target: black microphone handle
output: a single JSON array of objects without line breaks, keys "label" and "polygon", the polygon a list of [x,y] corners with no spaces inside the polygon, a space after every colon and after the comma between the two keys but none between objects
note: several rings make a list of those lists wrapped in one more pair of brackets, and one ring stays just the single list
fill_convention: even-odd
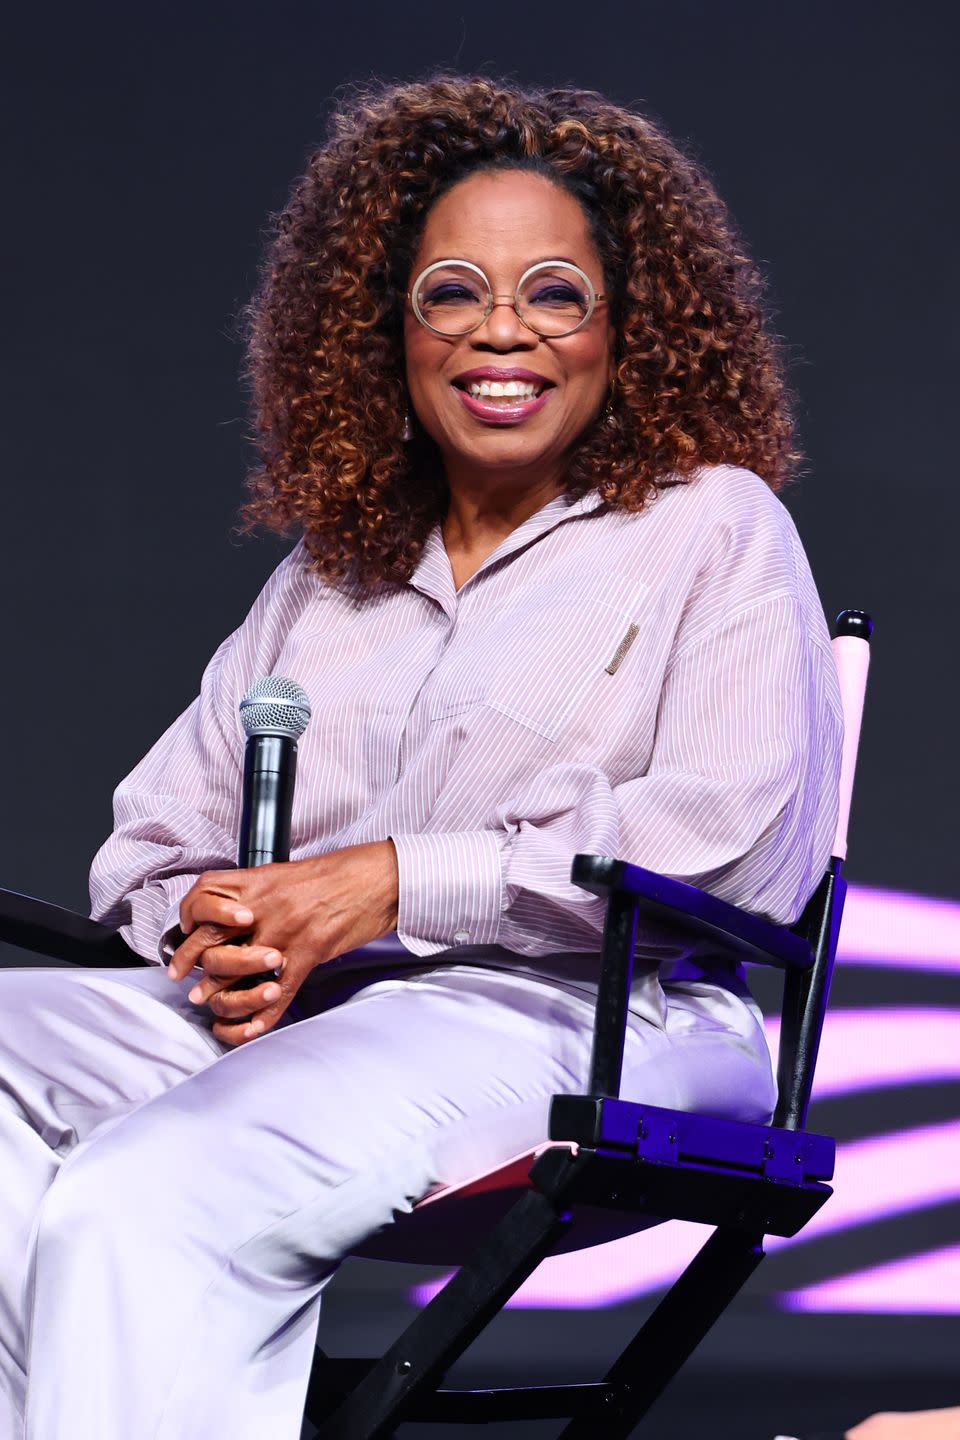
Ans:
[{"label": "black microphone handle", "polygon": [[288,861],[289,857],[292,806],[296,769],[297,743],[291,737],[278,735],[253,735],[246,742],[242,797],[241,827],[238,851],[238,868],[249,868],[268,863]]},{"label": "black microphone handle", "polygon": [[[290,736],[272,735],[255,735],[248,738],[245,751],[242,797],[241,826],[238,854],[238,869],[289,860],[291,820],[296,768],[297,744]],[[232,991],[249,989],[277,978],[274,970],[240,978],[227,988]]]}]

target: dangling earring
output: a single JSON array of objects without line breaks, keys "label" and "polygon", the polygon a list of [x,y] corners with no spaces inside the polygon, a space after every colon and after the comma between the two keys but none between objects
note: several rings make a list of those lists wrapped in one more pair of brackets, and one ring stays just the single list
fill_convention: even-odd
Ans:
[{"label": "dangling earring", "polygon": [[405,414],[402,432],[402,441],[407,442],[412,441],[414,433],[411,415],[409,409]]}]

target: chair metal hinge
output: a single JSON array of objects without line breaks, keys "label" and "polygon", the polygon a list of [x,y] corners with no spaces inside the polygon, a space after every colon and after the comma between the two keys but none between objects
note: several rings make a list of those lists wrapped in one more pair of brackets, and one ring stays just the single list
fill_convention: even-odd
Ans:
[{"label": "chair metal hinge", "polygon": [[639,1157],[655,1162],[676,1164],[679,1158],[677,1127],[674,1117],[654,1112],[646,1112],[641,1115],[638,1126],[636,1141],[636,1152]]},{"label": "chair metal hinge", "polygon": [[762,1174],[766,1178],[799,1185],[806,1181],[806,1165],[808,1145],[804,1144],[806,1138],[800,1134],[791,1135],[782,1132],[774,1140],[771,1136],[765,1140],[763,1149]]}]

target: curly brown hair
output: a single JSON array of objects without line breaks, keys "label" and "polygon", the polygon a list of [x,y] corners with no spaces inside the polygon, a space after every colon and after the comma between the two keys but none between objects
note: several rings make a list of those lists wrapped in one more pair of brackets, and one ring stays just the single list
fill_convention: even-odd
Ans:
[{"label": "curly brown hair", "polygon": [[477,169],[522,168],[546,174],[578,199],[587,214],[613,299],[616,375],[612,413],[581,435],[569,459],[567,490],[572,499],[595,487],[609,506],[638,512],[658,489],[688,480],[702,464],[731,463],[751,468],[778,490],[798,459],[778,342],[764,325],[761,281],[710,181],[647,119],[582,89],[527,90],[487,78],[441,74],[418,82],[365,89],[334,113],[330,140],[313,154],[279,217],[257,292],[245,312],[258,463],[242,514],[246,528],[301,529],[315,571],[332,580],[349,573],[363,588],[410,578],[431,528],[445,513],[448,494],[437,448],[418,425],[412,441],[404,442],[405,388],[401,324],[409,273],[428,209],[446,190]]}]

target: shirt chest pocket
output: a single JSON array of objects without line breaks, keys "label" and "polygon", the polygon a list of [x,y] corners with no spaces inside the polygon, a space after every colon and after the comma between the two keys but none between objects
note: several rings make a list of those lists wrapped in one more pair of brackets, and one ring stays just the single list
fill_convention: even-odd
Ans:
[{"label": "shirt chest pocket", "polygon": [[613,572],[602,575],[569,575],[517,603],[485,614],[481,605],[462,628],[435,675],[428,710],[431,721],[454,717],[484,707],[518,722],[548,740],[557,740],[580,705],[614,682],[611,675],[624,665],[641,630],[648,587],[636,578]]}]

